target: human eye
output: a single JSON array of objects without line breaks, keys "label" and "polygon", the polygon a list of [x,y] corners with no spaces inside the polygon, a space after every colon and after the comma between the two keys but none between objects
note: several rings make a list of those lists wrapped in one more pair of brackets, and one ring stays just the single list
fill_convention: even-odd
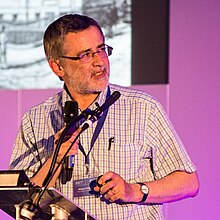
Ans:
[{"label": "human eye", "polygon": [[107,51],[106,50],[106,46],[104,45],[99,49],[103,52]]},{"label": "human eye", "polygon": [[107,53],[106,52],[106,46],[104,45],[98,49],[98,53],[101,54]]},{"label": "human eye", "polygon": [[82,53],[79,55],[80,59],[87,58],[91,57],[90,56],[90,52],[86,52]]}]

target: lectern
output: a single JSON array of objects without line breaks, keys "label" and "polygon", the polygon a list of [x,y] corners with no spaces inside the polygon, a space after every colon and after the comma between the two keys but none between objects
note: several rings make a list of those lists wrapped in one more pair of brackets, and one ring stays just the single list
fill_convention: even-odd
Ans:
[{"label": "lectern", "polygon": [[38,205],[35,204],[33,211],[29,211],[29,207],[32,207],[31,199],[37,195],[44,189],[37,187],[28,187],[30,182],[28,178],[23,170],[11,170],[7,171],[2,170],[4,171],[0,171],[0,208],[9,215],[18,220],[26,219],[37,220],[50,220],[48,219],[57,220],[95,220],[96,218],[91,215],[85,210],[81,208],[75,203],[66,197],[60,192],[54,188],[49,188],[45,190],[42,196]]},{"label": "lectern", "polygon": [[[38,217],[33,216],[32,220],[50,220],[48,219],[57,220],[95,220],[96,218],[94,217],[85,210],[84,210],[72,201],[67,198],[61,193],[57,190],[53,188],[48,188],[45,192],[39,204],[40,208],[40,212]],[[5,212],[17,220],[24,219],[28,219],[20,214],[24,214],[25,210],[21,210],[21,204],[27,199],[28,195],[28,187],[0,187],[0,208]]]}]

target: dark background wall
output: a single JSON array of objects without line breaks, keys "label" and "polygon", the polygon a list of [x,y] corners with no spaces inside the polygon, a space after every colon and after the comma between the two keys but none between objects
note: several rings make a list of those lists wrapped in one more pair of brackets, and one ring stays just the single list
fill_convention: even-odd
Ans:
[{"label": "dark background wall", "polygon": [[168,74],[168,52],[169,30],[169,0],[147,0],[143,1],[132,1],[132,84],[159,84],[168,83],[169,79]]}]

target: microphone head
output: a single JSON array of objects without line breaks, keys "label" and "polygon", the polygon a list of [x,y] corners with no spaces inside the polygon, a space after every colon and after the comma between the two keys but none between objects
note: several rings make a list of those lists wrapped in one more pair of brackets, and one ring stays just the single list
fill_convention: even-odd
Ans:
[{"label": "microphone head", "polygon": [[87,120],[86,121],[86,122],[82,124],[81,129],[82,127],[82,131],[86,130],[88,128],[96,121],[100,119],[102,115],[105,111],[106,110],[119,99],[120,95],[121,95],[119,91],[115,91],[106,99],[105,103],[100,107],[97,103],[98,106],[97,109],[91,112],[91,117]]},{"label": "microphone head", "polygon": [[105,103],[100,107],[100,110],[103,112],[104,111],[113,104],[120,98],[121,94],[119,91],[114,91],[107,99]]},{"label": "microphone head", "polygon": [[64,122],[68,124],[72,119],[78,115],[78,103],[75,101],[67,101],[65,102],[64,111]]}]

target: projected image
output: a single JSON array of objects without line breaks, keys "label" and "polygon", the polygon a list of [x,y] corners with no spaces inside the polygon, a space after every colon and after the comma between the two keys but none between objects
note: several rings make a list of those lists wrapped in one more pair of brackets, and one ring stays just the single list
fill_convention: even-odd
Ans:
[{"label": "projected image", "polygon": [[27,89],[50,88],[61,88],[63,83],[51,71],[45,58],[42,42],[44,31],[48,24],[60,16],[69,13],[76,13],[88,15],[96,19],[102,27],[106,37],[106,43],[114,48],[112,56],[109,57],[111,65],[111,71],[110,82],[127,86],[131,85],[131,0],[68,0],[44,0],[40,1],[30,0],[9,0],[0,2],[0,89]]}]

